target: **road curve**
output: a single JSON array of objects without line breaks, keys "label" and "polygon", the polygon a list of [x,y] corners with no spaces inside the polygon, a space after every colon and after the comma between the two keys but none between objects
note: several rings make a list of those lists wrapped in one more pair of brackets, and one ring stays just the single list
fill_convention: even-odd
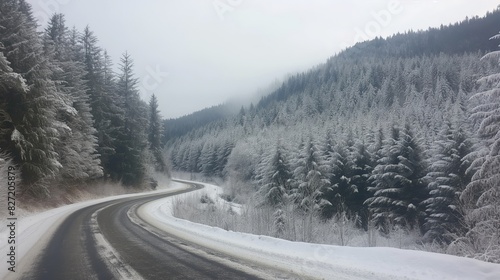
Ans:
[{"label": "road curve", "polygon": [[[140,278],[147,279],[259,279],[258,277],[222,264],[184,249],[187,244],[172,237],[165,238],[151,233],[130,220],[127,213],[131,208],[156,199],[187,192],[197,189],[199,185],[194,185],[189,189],[167,194],[146,195],[132,198],[125,198],[97,204],[80,209],[69,215],[59,226],[39,255],[30,269],[22,274],[21,279],[51,280],[86,279],[113,279],[124,278],[122,274],[116,274],[122,264],[137,274],[125,275],[130,279]],[[102,235],[120,257],[119,261],[102,258],[104,249],[102,244],[96,244],[96,235]],[[94,226],[97,219],[98,227]]]}]

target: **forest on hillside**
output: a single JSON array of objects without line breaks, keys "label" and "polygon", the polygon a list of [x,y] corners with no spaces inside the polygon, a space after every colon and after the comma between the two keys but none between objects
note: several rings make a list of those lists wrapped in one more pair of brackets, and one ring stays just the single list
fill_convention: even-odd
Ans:
[{"label": "forest on hillside", "polygon": [[[50,197],[55,190],[70,191],[74,188],[83,189],[90,184],[98,182],[116,182],[134,188],[149,187],[154,172],[167,173],[166,165],[161,152],[161,119],[156,98],[154,94],[148,104],[140,99],[133,71],[133,60],[129,54],[124,53],[119,64],[119,74],[114,74],[112,62],[107,52],[98,46],[98,39],[88,26],[83,31],[68,28],[63,14],[54,14],[42,32],[37,30],[39,23],[34,19],[30,5],[25,0],[1,0],[0,5],[0,170],[12,168],[19,179],[18,195],[39,199]],[[7,173],[3,172],[0,176],[6,182]]]},{"label": "forest on hillside", "polygon": [[362,230],[376,228],[384,235],[399,227],[419,233],[421,242],[440,244],[451,253],[494,262],[500,262],[500,96],[500,53],[498,49],[500,10],[496,10],[481,18],[468,19],[456,24],[426,31],[413,32],[357,44],[307,72],[290,77],[282,86],[255,105],[243,108],[238,115],[224,118],[169,139],[167,145],[173,168],[181,171],[221,177],[227,180],[229,198],[242,203],[252,197],[260,201],[254,207],[273,209],[276,227],[281,226],[283,214],[305,220],[314,217],[325,222],[343,216]]}]

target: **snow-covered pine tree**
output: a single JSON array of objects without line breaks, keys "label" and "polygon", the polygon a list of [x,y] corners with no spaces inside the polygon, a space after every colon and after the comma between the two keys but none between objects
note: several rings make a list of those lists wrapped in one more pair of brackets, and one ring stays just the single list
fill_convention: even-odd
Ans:
[{"label": "snow-covered pine tree", "polygon": [[170,153],[170,157],[173,168],[179,170],[179,165],[178,161],[179,155],[179,145],[177,142],[177,145],[174,145],[171,150]]},{"label": "snow-covered pine tree", "polygon": [[325,136],[322,147],[322,159],[324,167],[324,173],[326,177],[330,180],[330,184],[326,185],[322,191],[322,199],[331,202],[323,207],[321,211],[321,215],[323,219],[330,219],[335,214],[336,210],[336,206],[331,203],[334,198],[334,192],[332,186],[332,182],[334,182],[335,174],[334,172],[335,162],[337,158],[337,154],[335,150],[336,145],[334,140],[330,129],[328,129]]},{"label": "snow-covered pine tree", "polygon": [[[424,178],[426,174],[427,167],[424,159],[425,157],[419,140],[415,135],[409,123],[407,123],[401,135],[400,142],[401,151],[398,157],[399,161],[399,166],[402,167],[400,175],[404,176],[407,182],[402,184],[401,199],[393,205],[400,210],[399,217],[394,220],[398,223],[405,224],[411,228],[419,227],[422,231],[425,220],[425,206],[422,202],[428,198],[428,193],[426,188],[427,184]],[[401,202],[407,204],[402,206]],[[394,212],[398,213],[398,209]]]},{"label": "snow-covered pine tree", "polygon": [[217,162],[217,171],[216,173],[221,177],[225,177],[225,167],[226,167],[229,156],[231,153],[234,146],[233,140],[228,136],[226,136],[224,140],[223,138],[222,144],[219,150],[218,149]]},{"label": "snow-covered pine tree", "polygon": [[180,162],[180,169],[183,170],[187,171],[189,167],[188,168],[190,153],[191,146],[190,148],[188,145],[183,145],[183,147],[179,154]]},{"label": "snow-covered pine tree", "polygon": [[425,216],[423,202],[427,197],[424,179],[426,168],[423,159],[423,155],[420,149],[418,141],[414,136],[410,127],[407,123],[403,131],[399,131],[397,128],[393,127],[392,132],[392,137],[386,141],[384,149],[385,157],[381,158],[374,170],[371,178],[374,182],[374,186],[369,188],[374,196],[365,200],[372,212],[374,222],[382,231],[387,232],[391,224],[404,226],[408,226],[411,229],[423,224],[423,220]]},{"label": "snow-covered pine tree", "polygon": [[[470,119],[477,124],[477,134],[482,140],[487,149],[486,155],[478,158],[472,164],[472,168],[477,168],[470,182],[462,193],[461,198],[473,208],[467,215],[468,224],[470,228],[465,238],[460,240],[466,242],[469,251],[461,253],[482,260],[500,263],[500,73],[495,73],[484,77],[478,81],[482,86],[480,91],[472,96],[471,100],[475,106],[471,111]],[[500,51],[494,51],[485,55],[482,59],[500,65]],[[500,33],[490,38],[494,40],[500,39]]]},{"label": "snow-covered pine tree", "polygon": [[0,121],[0,135],[3,137],[8,137],[5,139],[0,139],[0,145],[4,150],[7,146],[8,139],[12,132],[11,128],[12,124],[12,120],[9,113],[8,106],[9,106],[8,97],[11,94],[19,94],[27,92],[29,90],[27,86],[24,78],[19,73],[14,73],[10,65],[3,53],[3,46],[0,42]]},{"label": "snow-covered pine tree", "polygon": [[313,217],[320,214],[325,205],[331,204],[327,200],[323,199],[323,191],[327,188],[330,183],[327,177],[327,172],[319,149],[312,136],[309,136],[307,142],[301,141],[298,152],[298,156],[294,162],[293,181],[293,186],[291,198],[295,203],[297,209],[302,216],[302,225],[299,227],[302,229],[303,241],[308,242],[312,240],[313,230]]},{"label": "snow-covered pine tree", "polygon": [[190,172],[197,173],[201,172],[200,168],[198,163],[199,163],[202,150],[202,148],[201,144],[197,143],[189,145],[191,148],[189,152],[189,161],[187,164],[187,171]]},{"label": "snow-covered pine tree", "polygon": [[352,155],[354,142],[351,134],[347,139],[338,143],[335,147],[335,152],[333,159],[329,181],[330,181],[330,189],[325,193],[326,197],[325,197],[332,205],[334,214],[338,214],[342,212],[347,212],[348,214],[352,196],[357,190],[351,184],[353,161]]},{"label": "snow-covered pine tree", "polygon": [[2,120],[2,148],[11,153],[14,163],[21,168],[23,191],[36,196],[49,195],[48,186],[43,184],[42,180],[57,174],[61,166],[55,146],[59,132],[66,125],[56,120],[57,109],[63,107],[62,99],[51,78],[53,66],[43,52],[43,46],[36,30],[37,25],[31,13],[31,6],[22,0],[6,0],[0,2],[0,43],[2,47],[3,56],[9,61],[12,72],[8,76],[12,78],[19,77],[13,73],[21,74],[26,86],[22,85],[21,80],[16,78],[18,85],[1,93],[7,102],[5,109],[10,119]]},{"label": "snow-covered pine tree", "polygon": [[377,132],[372,131],[368,133],[368,137],[367,140],[368,144],[367,147],[368,151],[372,156],[372,167],[374,168],[377,164],[378,160],[382,158],[383,156],[383,149],[385,137],[384,132],[382,127],[380,127],[377,131]]},{"label": "snow-covered pine tree", "polygon": [[434,147],[431,148],[433,155],[430,160],[430,164],[427,175],[428,187],[430,197],[425,201],[427,215],[424,227],[425,233],[424,237],[428,241],[434,241],[446,243],[450,243],[456,235],[463,236],[465,227],[464,214],[464,208],[459,198],[466,185],[470,182],[471,174],[467,172],[470,164],[466,157],[472,150],[472,145],[467,134],[461,126],[448,123],[441,133],[440,139],[434,142]]},{"label": "snow-covered pine tree", "polygon": [[115,145],[116,143],[115,153],[112,157],[111,162],[118,166],[117,175],[120,180],[126,185],[131,186],[140,186],[144,181],[146,173],[146,162],[147,136],[146,132],[147,126],[147,105],[140,99],[137,87],[137,80],[134,76],[133,71],[133,62],[129,54],[125,53],[121,58],[120,71],[121,71],[117,85],[117,92],[123,103],[123,110],[124,114],[123,125],[120,129],[120,135],[116,138]]},{"label": "snow-covered pine tree", "polygon": [[161,118],[160,113],[158,109],[158,101],[155,95],[153,94],[150,99],[149,106],[149,123],[148,132],[149,150],[151,151],[153,158],[155,171],[160,172],[168,172],[167,167],[162,154],[161,135],[162,131]]},{"label": "snow-covered pine tree", "polygon": [[301,210],[307,213],[316,213],[329,202],[323,199],[323,191],[326,185],[330,183],[326,175],[324,164],[318,148],[312,137],[309,137],[307,141],[304,145],[300,145],[304,148],[300,152],[300,156],[295,163],[296,165],[293,175],[295,186],[292,198]]},{"label": "snow-covered pine tree", "polygon": [[65,107],[58,110],[57,116],[59,120],[67,125],[70,129],[69,130],[61,131],[58,144],[59,150],[59,159],[64,168],[61,169],[61,179],[73,181],[78,181],[102,176],[102,167],[100,167],[100,160],[96,150],[97,144],[96,130],[93,126],[93,118],[91,112],[87,90],[84,79],[86,73],[83,64],[77,60],[81,55],[79,47],[74,40],[72,41],[68,30],[65,25],[65,20],[63,14],[54,14],[50,20],[44,34],[44,42],[46,51],[53,60],[56,70],[53,72],[52,79],[57,82],[56,86],[62,94]]},{"label": "snow-covered pine tree", "polygon": [[[124,118],[123,105],[123,100],[117,95],[116,86],[112,72],[111,58],[97,46],[98,39],[87,25],[80,39],[83,53],[79,55],[86,72],[84,78],[87,82],[87,94],[90,98],[90,104],[91,110],[94,120],[94,126],[97,131],[98,146],[97,151],[100,156],[101,164],[103,168],[104,177],[117,180],[120,178],[118,169],[118,164],[112,157],[115,153],[116,139],[121,136]],[[72,45],[79,47],[76,43],[78,35],[74,28],[71,34]]]},{"label": "snow-covered pine tree", "polygon": [[24,94],[29,91],[28,87],[24,78],[19,73],[14,73],[10,65],[3,53],[4,48],[0,41],[0,164],[7,164],[3,160],[8,158],[4,154],[12,151],[8,150],[10,144],[13,124],[9,111],[9,106],[11,105],[8,101],[11,95],[17,95]]},{"label": "snow-covered pine tree", "polygon": [[371,182],[370,177],[372,173],[374,164],[373,162],[373,158],[364,142],[357,144],[355,154],[353,158],[354,160],[352,168],[351,187],[353,191],[348,207],[351,211],[351,215],[356,215],[359,219],[359,226],[365,230],[368,230],[368,217],[369,212],[368,207],[363,203],[372,195],[367,191],[371,186]]},{"label": "snow-covered pine tree", "polygon": [[206,142],[204,146],[200,157],[200,162],[202,174],[206,176],[211,177],[215,176],[216,172],[217,162],[217,156],[218,148],[216,144],[212,143],[209,141]]},{"label": "snow-covered pine tree", "polygon": [[280,141],[276,145],[275,150],[271,157],[267,162],[263,177],[261,182],[260,193],[264,199],[265,203],[273,207],[281,207],[286,203],[291,190],[290,186],[292,175],[289,163],[287,159],[286,152]]},{"label": "snow-covered pine tree", "polygon": [[368,189],[373,195],[365,201],[364,204],[368,205],[372,220],[378,229],[386,233],[390,230],[391,224],[393,223],[392,212],[392,203],[398,188],[396,177],[397,174],[398,156],[399,151],[400,131],[396,126],[391,127],[391,136],[385,139],[379,153],[380,156],[370,178],[373,183]]}]

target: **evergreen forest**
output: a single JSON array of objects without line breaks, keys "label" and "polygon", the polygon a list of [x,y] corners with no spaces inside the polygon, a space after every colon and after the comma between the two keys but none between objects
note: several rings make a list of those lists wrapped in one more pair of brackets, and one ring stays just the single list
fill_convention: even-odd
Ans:
[{"label": "evergreen forest", "polygon": [[226,179],[228,199],[243,203],[250,197],[258,200],[256,206],[274,209],[277,223],[285,214],[301,218],[313,216],[326,222],[343,216],[363,231],[375,228],[384,234],[402,228],[419,233],[421,242],[449,247],[454,253],[496,262],[500,262],[500,67],[499,36],[500,9],[483,16],[467,19],[452,25],[421,31],[413,31],[359,43],[329,58],[325,63],[290,77],[257,103],[242,107],[239,112],[223,118],[217,117],[221,112],[214,111],[212,120],[201,126],[189,125],[196,120],[207,120],[207,116],[198,113],[176,120],[177,125],[185,125],[182,132],[171,131],[166,143],[174,170]]},{"label": "evergreen forest", "polygon": [[98,39],[88,26],[83,31],[68,27],[63,14],[54,14],[43,31],[39,31],[38,22],[34,19],[30,5],[23,0],[1,0],[0,5],[0,160],[2,167],[15,166],[20,178],[18,192],[25,199],[31,198],[43,201],[59,191],[66,192],[84,188],[88,185],[109,182],[119,183],[132,190],[147,188],[155,185],[154,173],[169,174],[161,149],[162,122],[155,94],[147,104],[140,99],[131,56],[125,52],[120,60],[118,73],[113,72],[113,63],[106,51],[98,46]]}]

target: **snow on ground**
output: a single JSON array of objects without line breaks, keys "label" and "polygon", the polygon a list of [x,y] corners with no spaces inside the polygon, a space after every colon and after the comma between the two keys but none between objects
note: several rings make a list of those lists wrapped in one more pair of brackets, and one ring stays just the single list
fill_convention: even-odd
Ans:
[{"label": "snow on ground", "polygon": [[[209,184],[203,184],[205,188],[192,192],[182,194],[175,196],[172,201],[183,201],[189,199],[194,199],[198,201],[203,197],[207,196],[214,205],[219,209],[227,209],[231,208],[236,214],[241,214],[243,205],[224,200],[221,196],[224,192],[223,188],[215,185]],[[171,215],[173,215],[172,203],[166,210]],[[204,205],[200,205],[200,208],[203,208],[203,206],[207,206],[208,202]],[[189,181],[185,181],[188,182],[198,183],[200,182]]]},{"label": "snow on ground", "polygon": [[[138,193],[134,194],[128,194],[91,200],[83,202],[72,204],[24,217],[17,220],[16,237],[16,268],[20,268],[23,264],[22,262],[28,254],[35,246],[40,244],[42,240],[55,231],[59,223],[66,217],[77,210],[91,205],[113,200],[143,195],[147,193]],[[7,238],[9,233],[6,227],[2,227],[0,234],[0,240],[5,241],[0,243],[0,253],[3,255],[0,258],[0,279],[4,279],[8,272],[7,255],[10,244],[7,243]],[[149,192],[147,194],[171,192],[186,188],[186,185],[175,182],[171,182],[168,188]]]},{"label": "snow on ground", "polygon": [[[471,259],[442,254],[382,247],[374,248],[350,247],[293,242],[270,237],[227,231],[222,229],[194,223],[173,217],[171,212],[175,200],[184,199],[194,194],[190,193],[178,196],[170,197],[150,202],[139,208],[138,212],[139,216],[158,228],[186,240],[227,254],[263,265],[291,272],[308,277],[328,279],[464,279],[479,280],[483,279],[494,280],[500,279],[500,265]],[[196,191],[197,195],[207,194],[214,199],[217,199],[221,191],[220,187],[205,184],[206,188]]]}]

